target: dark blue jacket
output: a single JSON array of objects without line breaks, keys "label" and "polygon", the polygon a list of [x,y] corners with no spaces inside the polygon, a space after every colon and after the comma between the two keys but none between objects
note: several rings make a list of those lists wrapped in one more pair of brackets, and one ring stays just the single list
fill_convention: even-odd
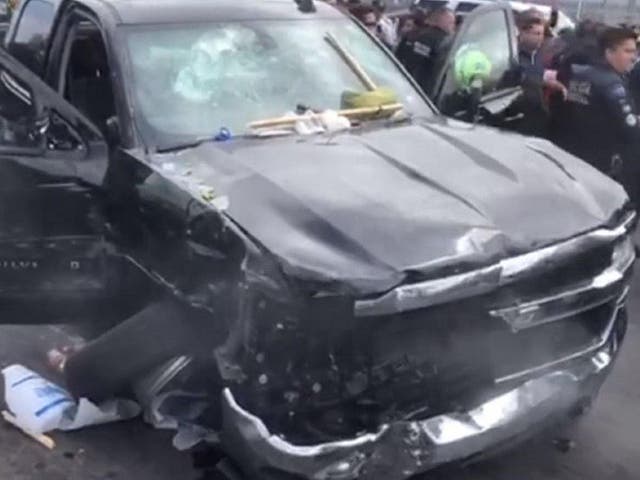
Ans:
[{"label": "dark blue jacket", "polygon": [[521,50],[519,52],[519,63],[525,79],[541,87],[545,68],[542,63],[541,58],[537,51],[532,53]]},{"label": "dark blue jacket", "polygon": [[629,87],[635,103],[636,108],[640,107],[640,61],[638,61],[635,66],[632,70],[629,76]]},{"label": "dark blue jacket", "polygon": [[523,97],[512,107],[524,115],[522,126],[518,128],[518,132],[528,135],[543,137],[548,137],[548,126],[549,120],[548,113],[544,105],[543,88],[543,78],[545,70],[538,52],[531,53],[521,50],[519,52],[519,63],[522,75],[522,81]]},{"label": "dark blue jacket", "polygon": [[[590,163],[603,172],[614,176],[623,183],[634,200],[640,200],[640,119],[626,79],[608,66],[603,64],[590,65],[573,65],[568,87],[568,97],[563,107],[562,120],[558,126],[558,134],[555,139],[563,148]],[[624,161],[622,166],[618,159]]]},{"label": "dark blue jacket", "polygon": [[409,33],[407,36],[402,39],[396,51],[396,55],[399,60],[422,88],[428,95],[432,94],[433,86],[439,63],[446,54],[446,49],[449,44],[450,36],[445,32],[437,27],[427,26]]}]

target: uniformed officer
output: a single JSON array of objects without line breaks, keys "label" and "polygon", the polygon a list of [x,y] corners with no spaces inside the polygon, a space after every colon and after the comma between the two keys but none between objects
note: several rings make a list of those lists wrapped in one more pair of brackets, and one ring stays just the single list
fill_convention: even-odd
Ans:
[{"label": "uniformed officer", "polygon": [[436,64],[442,53],[443,48],[455,31],[456,21],[455,15],[449,8],[441,7],[431,11],[426,15],[423,26],[418,27],[401,40],[396,53],[398,59],[405,67],[427,94],[431,93],[432,85]]},{"label": "uniformed officer", "polygon": [[634,66],[629,76],[629,84],[630,88],[635,104],[636,108],[640,108],[640,61],[637,61]]},{"label": "uniformed officer", "polygon": [[640,123],[635,105],[629,89],[626,76],[633,66],[637,56],[635,32],[621,28],[608,28],[602,34],[599,42],[600,58],[595,65],[573,65],[569,81],[567,97],[556,134],[555,140],[565,149],[587,161],[600,170],[622,181],[634,201],[639,199],[640,187],[638,173],[640,169]]}]

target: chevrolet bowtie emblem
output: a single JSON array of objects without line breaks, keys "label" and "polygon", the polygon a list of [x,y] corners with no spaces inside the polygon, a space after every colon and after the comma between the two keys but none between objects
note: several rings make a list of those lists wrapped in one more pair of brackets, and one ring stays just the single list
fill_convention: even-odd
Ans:
[{"label": "chevrolet bowtie emblem", "polygon": [[540,307],[537,305],[525,305],[490,311],[490,315],[502,319],[515,332],[536,326],[538,324],[544,322],[544,318],[536,314],[540,311]]}]

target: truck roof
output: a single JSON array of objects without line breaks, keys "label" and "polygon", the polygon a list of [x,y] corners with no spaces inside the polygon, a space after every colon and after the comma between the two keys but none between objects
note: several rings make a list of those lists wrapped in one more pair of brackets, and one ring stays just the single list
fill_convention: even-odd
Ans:
[{"label": "truck roof", "polygon": [[302,13],[294,0],[99,0],[110,6],[117,14],[119,23],[128,24],[183,23],[217,21],[268,20],[299,20],[313,18],[340,18],[342,14],[334,8],[321,1],[315,0],[316,13]]}]

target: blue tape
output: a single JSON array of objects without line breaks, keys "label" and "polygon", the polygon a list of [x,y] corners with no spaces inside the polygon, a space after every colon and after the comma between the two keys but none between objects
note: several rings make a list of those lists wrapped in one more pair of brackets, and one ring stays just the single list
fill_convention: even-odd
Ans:
[{"label": "blue tape", "polygon": [[28,381],[42,378],[38,375],[34,374],[30,374],[17,381],[12,384],[11,383],[11,388],[12,388],[27,382]]},{"label": "blue tape", "polygon": [[35,412],[36,418],[41,416],[50,410],[62,404],[67,403],[76,403],[72,399],[67,397],[62,397],[64,398],[59,398],[44,406]]}]

